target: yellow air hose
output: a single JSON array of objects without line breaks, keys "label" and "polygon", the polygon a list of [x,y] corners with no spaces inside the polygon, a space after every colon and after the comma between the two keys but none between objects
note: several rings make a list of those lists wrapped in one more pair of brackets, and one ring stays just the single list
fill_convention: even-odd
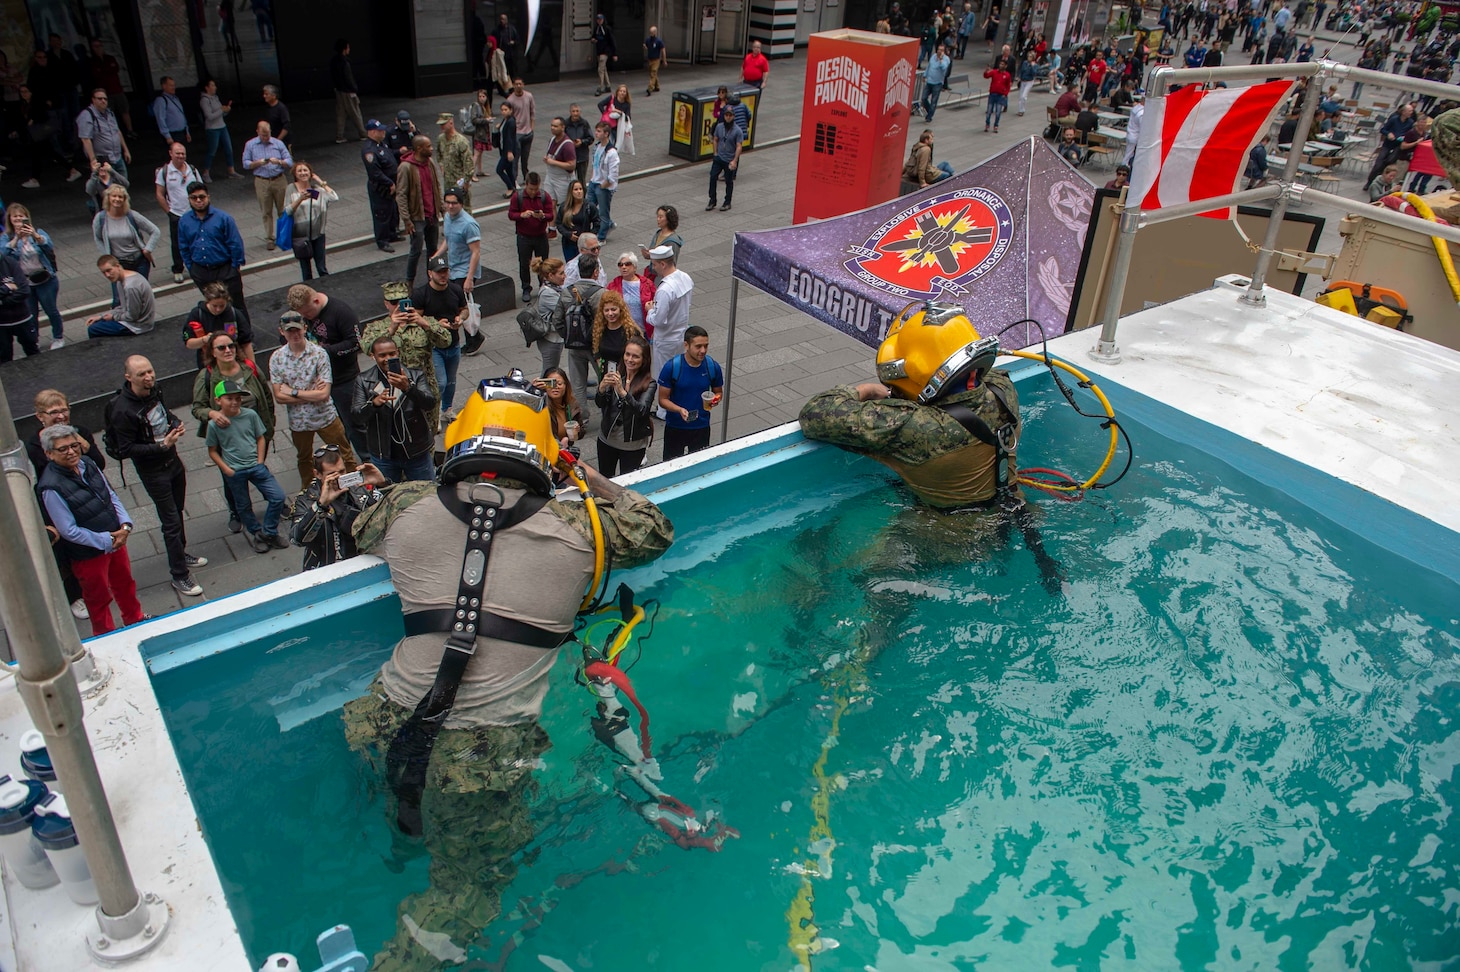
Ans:
[{"label": "yellow air hose", "polygon": [[579,610],[584,611],[588,610],[592,604],[603,579],[605,562],[605,543],[602,526],[596,503],[581,471],[577,466],[573,465],[569,470],[569,474],[577,487],[589,512],[594,536],[594,569],[591,581]]},{"label": "yellow air hose", "polygon": [[[1431,240],[1452,293],[1454,299],[1460,306],[1460,278],[1457,274],[1447,241],[1437,236],[1431,236]],[[1422,218],[1434,222],[1438,221],[1433,211],[1420,197],[1413,193],[1405,192],[1401,197],[1407,202],[1412,205]]]},{"label": "yellow air hose", "polygon": [[1081,492],[1092,487],[1108,469],[1116,454],[1119,438],[1113,408],[1104,394],[1087,375],[1062,360],[1041,353],[1022,350],[1004,350],[1000,353],[1039,362],[1046,365],[1060,368],[1073,376],[1094,394],[1104,410],[1108,421],[1109,442],[1106,456],[1096,472],[1083,483],[1077,484],[1061,485],[1032,480],[1022,476],[1016,478],[1019,483],[1046,490],[1062,492]]}]

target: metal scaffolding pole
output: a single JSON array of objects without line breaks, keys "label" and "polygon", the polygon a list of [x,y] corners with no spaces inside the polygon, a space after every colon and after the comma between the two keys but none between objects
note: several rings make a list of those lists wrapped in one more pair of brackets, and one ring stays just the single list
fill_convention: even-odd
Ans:
[{"label": "metal scaffolding pole", "polygon": [[[1245,303],[1255,306],[1265,305],[1264,285],[1288,206],[1290,192],[1286,191],[1278,196],[1270,212],[1264,237],[1248,289],[1241,299]],[[1292,186],[1303,158],[1302,150],[1306,135],[1312,126],[1322,88],[1321,73],[1312,78],[1304,95],[1299,121],[1280,181],[1284,187]]]},{"label": "metal scaffolding pole", "polygon": [[[1147,212],[1133,209],[1121,213],[1118,238],[1102,308],[1100,337],[1089,356],[1107,364],[1121,361],[1115,338],[1137,231],[1144,226],[1242,203],[1275,198],[1249,289],[1240,299],[1257,305],[1265,301],[1262,293],[1289,198],[1299,198],[1364,214],[1369,219],[1460,243],[1459,230],[1304,187],[1294,181],[1302,157],[1301,144],[1292,146],[1280,184]],[[1305,63],[1188,68],[1159,67],[1151,71],[1148,100],[1163,97],[1170,85],[1212,82],[1310,77],[1297,130],[1305,134],[1312,125],[1321,92],[1321,81],[1327,77],[1357,81],[1449,98],[1460,98],[1460,85],[1394,75],[1325,60]]]},{"label": "metal scaffolding pole", "polygon": [[0,385],[0,468],[6,469],[7,488],[0,491],[0,605],[18,664],[17,689],[36,728],[42,733],[59,782],[66,795],[73,825],[98,892],[97,928],[86,935],[92,956],[107,962],[125,961],[151,950],[164,935],[170,919],[167,906],[156,894],[140,895],[134,883],[85,730],[81,697],[72,670],[63,629],[75,626],[52,607],[54,596],[34,597],[35,577],[43,575],[42,589],[61,585],[48,545],[38,541],[46,535],[33,490],[17,496],[10,475],[29,466],[16,433],[7,401]]},{"label": "metal scaffolding pole", "polygon": [[728,441],[728,424],[730,397],[730,389],[733,366],[734,345],[738,306],[739,279],[732,274],[730,293],[730,306],[728,320],[728,333],[725,365],[723,369],[724,379],[721,407],[721,443]]}]

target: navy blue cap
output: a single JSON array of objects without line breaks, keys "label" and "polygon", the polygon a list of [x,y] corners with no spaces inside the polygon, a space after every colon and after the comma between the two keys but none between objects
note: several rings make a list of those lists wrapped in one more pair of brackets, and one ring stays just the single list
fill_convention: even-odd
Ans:
[{"label": "navy blue cap", "polygon": [[0,835],[8,835],[23,831],[31,828],[34,808],[49,792],[45,784],[34,780],[14,780],[7,775],[0,778],[0,788],[14,789],[16,786],[24,788],[24,795],[20,802],[8,806],[0,805]]},{"label": "navy blue cap", "polygon": [[[70,816],[35,813],[32,825],[32,834],[44,849],[60,851],[78,846],[79,842]],[[59,794],[50,794],[41,801],[39,806],[48,807],[60,800],[64,810],[64,802]]]},{"label": "navy blue cap", "polygon": [[366,130],[386,130],[386,126],[377,119],[372,118],[367,121],[366,126]]}]

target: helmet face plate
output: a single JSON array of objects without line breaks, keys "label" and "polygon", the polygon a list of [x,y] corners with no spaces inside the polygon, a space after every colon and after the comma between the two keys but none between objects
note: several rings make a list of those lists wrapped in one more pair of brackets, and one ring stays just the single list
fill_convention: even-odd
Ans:
[{"label": "helmet face plate", "polygon": [[945,395],[962,390],[962,381],[971,373],[986,370],[993,365],[1000,349],[997,337],[981,337],[960,307],[947,304],[928,304],[919,308],[912,304],[894,321],[877,353],[878,377],[901,397],[927,404]]},{"label": "helmet face plate", "polygon": [[484,379],[447,429],[444,439],[446,457],[441,470],[441,481],[448,484],[484,474],[493,474],[522,481],[534,491],[553,496],[552,469],[558,458],[558,442],[552,431],[552,420],[545,395],[515,370],[501,379]]}]

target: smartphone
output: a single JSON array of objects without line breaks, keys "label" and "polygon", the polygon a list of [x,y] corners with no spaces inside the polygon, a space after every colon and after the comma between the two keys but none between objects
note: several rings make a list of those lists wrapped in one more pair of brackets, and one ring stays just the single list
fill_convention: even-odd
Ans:
[{"label": "smartphone", "polygon": [[617,368],[617,363],[611,361],[607,363],[607,374],[616,374],[618,369]]},{"label": "smartphone", "polygon": [[358,471],[341,474],[338,480],[338,486],[342,489],[347,489],[364,486],[363,474]]},{"label": "smartphone", "polygon": [[404,313],[409,313],[414,309],[413,302],[410,297],[405,297],[399,302],[398,309]]},{"label": "smartphone", "polygon": [[312,188],[308,190],[308,195],[313,199],[318,199],[320,195],[320,191],[316,188]]},{"label": "smartphone", "polygon": [[404,374],[404,369],[399,358],[387,359],[386,365],[389,372],[397,375]]}]

